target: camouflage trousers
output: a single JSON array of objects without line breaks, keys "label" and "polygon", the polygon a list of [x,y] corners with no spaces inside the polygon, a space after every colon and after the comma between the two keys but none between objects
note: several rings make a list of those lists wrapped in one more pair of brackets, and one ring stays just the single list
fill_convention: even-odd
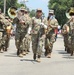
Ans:
[{"label": "camouflage trousers", "polygon": [[55,41],[55,34],[51,32],[47,34],[45,40],[45,55],[46,55],[52,52],[53,44]]},{"label": "camouflage trousers", "polygon": [[5,38],[5,48],[8,48],[9,47],[10,35],[11,34],[6,34],[4,40]]},{"label": "camouflage trousers", "polygon": [[71,51],[74,51],[74,36],[71,36]]},{"label": "camouflage trousers", "polygon": [[23,33],[17,32],[16,31],[15,38],[15,43],[16,47],[20,52],[24,51],[24,47],[25,45],[24,46],[25,42],[24,44],[25,40],[25,37],[26,33],[22,32]]},{"label": "camouflage trousers", "polygon": [[39,37],[38,34],[33,34],[32,37],[32,49],[34,54],[37,54],[41,56],[44,43],[44,38],[43,37]]},{"label": "camouflage trousers", "polygon": [[31,37],[29,34],[26,34],[24,38],[24,47],[23,47],[26,52],[29,51],[30,47]]},{"label": "camouflage trousers", "polygon": [[64,36],[64,44],[65,48],[69,46],[68,45],[69,36],[70,35],[66,34]]},{"label": "camouflage trousers", "polygon": [[6,37],[6,33],[2,32],[2,36],[0,33],[0,49],[2,49],[5,45]]}]

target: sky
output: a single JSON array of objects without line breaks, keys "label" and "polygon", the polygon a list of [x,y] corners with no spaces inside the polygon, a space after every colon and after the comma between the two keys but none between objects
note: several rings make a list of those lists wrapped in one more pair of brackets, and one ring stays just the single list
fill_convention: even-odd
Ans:
[{"label": "sky", "polygon": [[[25,3],[30,10],[34,9],[41,8],[46,17],[48,16],[48,1],[50,0],[28,0],[28,2],[25,2]],[[19,2],[23,0],[18,0]]]}]

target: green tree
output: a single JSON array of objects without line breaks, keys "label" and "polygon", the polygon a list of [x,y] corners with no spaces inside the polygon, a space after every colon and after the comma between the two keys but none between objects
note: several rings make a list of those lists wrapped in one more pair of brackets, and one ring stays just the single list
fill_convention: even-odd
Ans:
[{"label": "green tree", "polygon": [[[6,15],[7,13],[7,12],[10,7],[14,7],[18,8],[22,6],[26,6],[23,4],[18,3],[18,0],[6,0]],[[3,13],[4,5],[4,0],[0,0],[0,7],[2,10]]]},{"label": "green tree", "polygon": [[64,25],[62,24],[66,23],[67,19],[65,14],[68,9],[72,6],[73,6],[73,5],[72,1],[74,1],[74,0],[54,0],[50,0],[48,4],[48,8],[50,9],[54,9],[56,17],[59,23],[60,24]]},{"label": "green tree", "polygon": [[34,9],[30,11],[30,17],[34,17],[36,12]]}]

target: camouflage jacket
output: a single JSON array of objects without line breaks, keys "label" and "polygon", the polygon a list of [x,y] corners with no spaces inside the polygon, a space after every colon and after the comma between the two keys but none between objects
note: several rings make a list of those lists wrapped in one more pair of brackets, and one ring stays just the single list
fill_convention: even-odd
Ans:
[{"label": "camouflage jacket", "polygon": [[[18,17],[14,18],[13,23],[14,24],[16,24],[16,32],[22,33],[21,32],[27,33],[29,25],[29,23],[26,17],[24,16],[22,16],[21,19],[16,18]],[[21,20],[25,21],[24,22],[24,24],[21,24],[20,21]]]},{"label": "camouflage jacket", "polygon": [[74,22],[71,21],[69,24],[69,34],[71,34],[71,36],[74,36]]},{"label": "camouflage jacket", "polygon": [[45,18],[42,19],[42,18],[33,17],[32,20],[32,34],[39,34],[40,36],[44,34],[45,32],[45,31],[44,27],[39,24],[41,23],[45,23],[43,24],[47,25],[47,19]]},{"label": "camouflage jacket", "polygon": [[1,30],[5,31],[7,26],[12,24],[6,19],[5,18],[4,16],[0,15],[0,30]]},{"label": "camouflage jacket", "polygon": [[48,23],[48,28],[47,32],[50,32],[52,30],[54,33],[54,29],[58,28],[58,23],[57,19],[53,18],[53,19],[50,20],[49,18]]}]

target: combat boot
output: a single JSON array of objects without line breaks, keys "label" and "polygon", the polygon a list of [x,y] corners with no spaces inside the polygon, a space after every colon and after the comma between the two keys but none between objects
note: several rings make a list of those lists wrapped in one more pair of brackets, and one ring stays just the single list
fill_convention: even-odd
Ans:
[{"label": "combat boot", "polygon": [[21,49],[19,52],[19,57],[23,57],[23,53],[22,55],[23,51]]},{"label": "combat boot", "polygon": [[27,52],[30,52],[28,49]]},{"label": "combat boot", "polygon": [[71,56],[73,56],[73,51],[71,51]]},{"label": "combat boot", "polygon": [[26,51],[26,54],[28,54],[28,51]]},{"label": "combat boot", "polygon": [[19,57],[23,57],[23,54],[21,53],[20,52]]},{"label": "combat boot", "polygon": [[51,58],[51,53],[50,53],[45,57],[50,58]]},{"label": "combat boot", "polygon": [[34,60],[36,60],[36,54],[34,54],[33,57]]},{"label": "combat boot", "polygon": [[38,61],[40,64],[41,60],[40,57],[42,56],[38,55],[37,63]]},{"label": "combat boot", "polygon": [[26,52],[24,50],[22,54],[25,55],[26,55]]},{"label": "combat boot", "polygon": [[17,51],[17,56],[20,54],[19,49]]},{"label": "combat boot", "polygon": [[0,51],[0,53],[3,53],[4,52],[2,48]]}]

